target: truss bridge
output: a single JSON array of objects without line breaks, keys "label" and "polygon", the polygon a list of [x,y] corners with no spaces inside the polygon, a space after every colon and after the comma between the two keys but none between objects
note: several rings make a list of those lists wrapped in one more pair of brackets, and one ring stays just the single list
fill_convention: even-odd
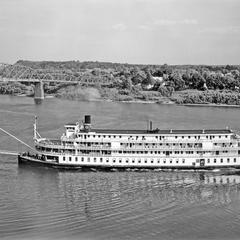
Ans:
[{"label": "truss bridge", "polygon": [[97,85],[95,84],[102,85],[109,85],[110,83],[109,79],[104,79],[100,81],[99,78],[90,77],[81,72],[73,72],[70,70],[43,69],[37,69],[29,67],[19,64],[15,64],[11,65],[11,64],[0,63],[0,82],[16,82],[34,84],[34,99],[44,99],[44,83],[62,83],[72,85]]}]

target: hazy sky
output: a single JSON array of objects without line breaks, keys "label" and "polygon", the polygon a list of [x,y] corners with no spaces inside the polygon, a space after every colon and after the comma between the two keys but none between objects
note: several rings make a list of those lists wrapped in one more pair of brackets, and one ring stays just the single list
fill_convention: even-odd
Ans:
[{"label": "hazy sky", "polygon": [[0,0],[0,62],[13,63],[19,59],[32,60],[84,60],[136,63],[162,64],[166,63],[171,64],[240,64],[240,0]]}]

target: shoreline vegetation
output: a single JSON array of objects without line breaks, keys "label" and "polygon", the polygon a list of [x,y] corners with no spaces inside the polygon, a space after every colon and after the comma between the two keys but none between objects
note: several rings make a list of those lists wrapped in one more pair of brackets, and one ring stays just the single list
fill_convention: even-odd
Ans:
[{"label": "shoreline vegetation", "polygon": [[[141,65],[99,62],[81,62],[77,61],[59,62],[51,62],[47,61],[39,62],[27,61],[19,60],[16,64],[21,65],[42,71],[53,73],[54,71],[63,73],[64,76],[74,76],[80,79],[84,79],[92,83],[83,83],[78,85],[58,83],[44,83],[44,91],[46,96],[79,101],[110,101],[134,103],[145,103],[176,104],[190,106],[207,106],[240,107],[240,65],[213,66],[201,65]],[[34,94],[34,85],[30,83],[9,82],[2,82],[0,85],[0,94],[4,94],[22,96],[28,96],[32,97]]]}]

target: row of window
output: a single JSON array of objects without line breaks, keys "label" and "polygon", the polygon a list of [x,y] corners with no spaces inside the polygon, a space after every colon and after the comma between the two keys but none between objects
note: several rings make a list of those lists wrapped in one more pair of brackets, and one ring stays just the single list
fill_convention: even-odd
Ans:
[{"label": "row of window", "polygon": [[[128,137],[125,135],[83,135],[79,134],[78,137],[87,138],[117,138]],[[203,135],[208,139],[212,139],[219,138],[219,139],[223,138],[227,138],[230,136],[228,135]],[[201,137],[200,135],[194,136],[177,136],[176,134],[175,139],[200,139]],[[154,137],[154,136],[130,136],[129,135],[128,140],[137,140],[139,139],[146,140],[146,137]],[[155,139],[159,139],[160,140],[165,139],[169,137],[171,138],[173,136],[156,136],[155,135]]]},{"label": "row of window", "polygon": [[[174,160],[172,159],[168,160],[164,159],[163,160],[157,159],[156,160],[152,159],[127,159],[123,160],[122,158],[115,159],[117,158],[113,158],[112,161],[112,163],[130,163],[134,164],[137,163],[154,164],[152,163],[159,164],[161,163],[166,164],[167,162],[170,164],[183,164],[185,163],[185,159],[178,159]],[[85,157],[63,157],[63,161],[69,160],[67,161],[71,162],[74,161],[76,162],[81,161],[79,162],[95,163],[98,161],[101,163],[109,163],[109,158],[103,159],[104,158],[99,158],[93,157],[95,158]],[[224,158],[226,159],[220,158],[222,159],[206,159],[206,163],[210,164],[213,163],[236,163],[238,159],[234,158]],[[196,163],[205,162],[205,159],[196,159]]]},{"label": "row of window", "polygon": [[134,147],[142,146],[147,147],[160,147],[158,146],[169,147],[175,146],[184,147],[202,147],[202,143],[120,143],[121,146],[129,147],[127,146]]},{"label": "row of window", "polygon": [[[170,148],[168,147],[185,148],[200,148],[202,147],[202,143],[125,143],[121,142],[120,145],[120,146],[130,148],[141,148],[139,147],[148,148],[154,148],[165,147]],[[96,147],[107,148],[111,147],[111,143],[95,142],[76,142],[77,145],[78,143],[78,147]],[[233,145],[233,143],[214,143],[214,146],[225,147],[232,147]],[[72,146],[76,143],[72,142],[63,142],[63,146]]]}]

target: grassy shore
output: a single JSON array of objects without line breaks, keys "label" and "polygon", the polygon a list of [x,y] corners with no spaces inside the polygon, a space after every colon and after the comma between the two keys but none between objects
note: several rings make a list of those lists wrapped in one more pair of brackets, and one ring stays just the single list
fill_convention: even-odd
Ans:
[{"label": "grassy shore", "polygon": [[84,88],[71,86],[60,90],[56,95],[57,97],[61,98],[74,100],[99,101],[113,101],[117,102],[142,103],[174,104],[184,105],[191,106],[229,106],[236,107],[240,106],[240,93],[231,91],[216,91],[212,90],[208,91],[188,90],[174,92],[171,97],[167,97],[163,96],[157,91],[137,91],[119,90],[115,88],[92,88],[86,87]]},{"label": "grassy shore", "polygon": [[172,103],[172,101],[168,98],[162,96],[159,92],[155,91],[135,91],[121,90],[114,88],[101,88],[87,87],[83,87],[69,86],[69,87],[61,89],[55,94],[58,98],[74,100],[91,101],[106,101],[125,102],[129,102],[136,103],[134,102],[143,103]]},{"label": "grassy shore", "polygon": [[[113,101],[117,102],[140,103],[147,103],[170,104],[176,104],[190,106],[211,106],[234,107],[240,107],[240,93],[234,91],[218,90],[210,90],[206,91],[192,90],[177,91],[173,93],[171,97],[162,96],[160,92],[156,91],[141,91],[121,89],[105,87],[72,86],[68,86],[64,85],[65,86],[53,88],[49,92],[49,87],[45,93],[46,95],[50,94],[53,96],[63,99],[67,99],[77,101]],[[23,84],[11,82],[12,83],[0,83],[0,94],[5,94],[21,96],[34,96],[34,86],[31,85],[27,86]]]},{"label": "grassy shore", "polygon": [[187,90],[183,91],[175,92],[171,97],[172,101],[173,101],[178,104],[185,104],[190,105],[188,104],[197,105],[204,105],[219,106],[217,105],[226,106],[239,106],[240,104],[240,93],[235,91],[225,90],[209,90],[205,91],[191,90]]}]

